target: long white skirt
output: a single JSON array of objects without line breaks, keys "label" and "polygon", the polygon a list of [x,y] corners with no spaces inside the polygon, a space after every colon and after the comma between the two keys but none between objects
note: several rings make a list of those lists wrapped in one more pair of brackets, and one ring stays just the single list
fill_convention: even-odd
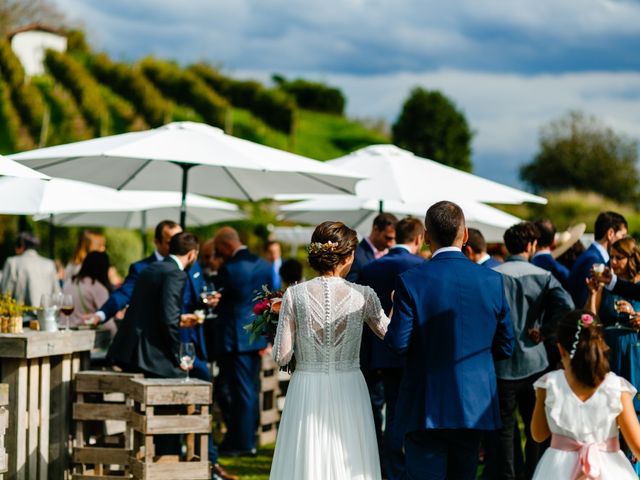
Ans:
[{"label": "long white skirt", "polygon": [[381,478],[375,430],[367,386],[360,370],[327,374],[302,371],[295,371],[290,382],[278,434],[270,476],[270,480],[377,480]]},{"label": "long white skirt", "polygon": [[[537,467],[532,480],[573,480],[571,475],[578,459],[578,452],[565,451],[552,448],[548,448],[545,452]],[[600,457],[601,473],[600,480],[637,480],[638,476],[632,468],[631,464],[622,451],[616,452],[599,452]]]}]

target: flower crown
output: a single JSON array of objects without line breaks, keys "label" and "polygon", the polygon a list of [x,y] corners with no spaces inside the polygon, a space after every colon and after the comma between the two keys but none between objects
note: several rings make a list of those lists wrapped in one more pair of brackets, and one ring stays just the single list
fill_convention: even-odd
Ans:
[{"label": "flower crown", "polygon": [[579,340],[580,333],[583,327],[590,327],[594,322],[594,318],[591,314],[585,313],[580,318],[577,323],[578,327],[575,336],[575,340],[572,346],[571,351],[569,355],[571,360],[574,358]]},{"label": "flower crown", "polygon": [[338,246],[338,242],[328,241],[324,243],[318,242],[314,242],[309,245],[308,249],[309,253],[315,254],[329,252],[333,252]]}]

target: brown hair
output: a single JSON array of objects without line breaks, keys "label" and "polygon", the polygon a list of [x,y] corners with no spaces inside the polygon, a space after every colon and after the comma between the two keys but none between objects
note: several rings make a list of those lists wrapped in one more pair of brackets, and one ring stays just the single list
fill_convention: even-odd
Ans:
[{"label": "brown hair", "polygon": [[106,239],[104,235],[99,232],[92,230],[84,230],[80,235],[72,256],[72,263],[79,265],[82,264],[88,253],[95,251],[103,252],[106,248]]},{"label": "brown hair", "polygon": [[424,225],[418,218],[407,217],[398,222],[395,227],[396,231],[396,244],[406,244],[412,242],[421,235],[424,235]]},{"label": "brown hair", "polygon": [[441,247],[447,247],[452,245],[461,232],[465,227],[465,218],[462,209],[455,203],[448,201],[440,201],[431,206],[426,212],[425,221],[426,230],[430,238],[434,241]]},{"label": "brown hair", "polygon": [[329,272],[335,268],[356,249],[358,241],[356,232],[342,223],[338,222],[327,221],[320,224],[315,228],[311,238],[311,243],[309,248],[308,259],[310,266],[319,273]]},{"label": "brown hair", "polygon": [[612,245],[611,249],[616,251],[623,255],[628,259],[627,266],[627,273],[632,281],[634,281],[636,276],[640,273],[640,251],[634,238],[629,236],[630,237],[625,237],[617,241]]},{"label": "brown hair", "polygon": [[[603,339],[603,328],[596,314],[586,310],[575,310],[566,314],[564,318],[558,323],[557,332],[557,341],[571,356],[571,369],[576,378],[583,384],[593,388],[599,385],[610,370],[608,356],[609,348]],[[589,325],[583,325],[581,320],[584,315],[590,315],[594,321]]]}]

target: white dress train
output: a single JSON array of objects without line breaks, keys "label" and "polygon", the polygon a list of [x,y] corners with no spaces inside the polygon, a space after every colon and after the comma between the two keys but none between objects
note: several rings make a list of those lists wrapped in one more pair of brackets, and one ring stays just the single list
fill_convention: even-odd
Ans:
[{"label": "white dress train", "polygon": [[380,338],[384,336],[389,322],[374,291],[368,287],[353,284],[339,277],[319,277],[288,288],[284,296],[273,351],[274,358],[279,365],[286,365],[295,351],[296,369],[291,378],[279,429],[270,476],[270,480],[379,480],[381,476],[373,418],[367,386],[360,371],[359,356],[363,322],[367,323]]}]

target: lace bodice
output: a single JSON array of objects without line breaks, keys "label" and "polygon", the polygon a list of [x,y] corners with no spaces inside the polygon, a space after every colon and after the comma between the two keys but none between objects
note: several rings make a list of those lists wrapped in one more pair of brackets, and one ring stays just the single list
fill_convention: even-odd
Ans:
[{"label": "lace bodice", "polygon": [[621,392],[629,392],[633,397],[636,393],[636,389],[626,380],[610,372],[590,398],[585,401],[580,400],[570,388],[567,381],[563,370],[556,370],[546,374],[534,383],[534,388],[546,389],[545,409],[548,422],[551,432],[570,437],[584,443],[601,442],[618,435],[617,417],[622,411]]},{"label": "lace bodice", "polygon": [[312,280],[289,287],[284,294],[273,350],[274,359],[280,365],[287,365],[295,351],[296,371],[311,371],[327,373],[358,369],[360,365],[359,356],[363,322],[366,322],[378,337],[383,338],[386,332],[389,321],[381,307],[378,297],[371,288],[351,283],[339,277],[318,277]]}]

